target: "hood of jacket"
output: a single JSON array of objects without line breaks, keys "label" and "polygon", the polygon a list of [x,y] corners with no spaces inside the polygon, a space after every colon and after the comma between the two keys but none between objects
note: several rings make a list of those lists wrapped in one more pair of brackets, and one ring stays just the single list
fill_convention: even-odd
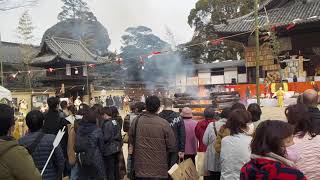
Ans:
[{"label": "hood of jacket", "polygon": [[77,133],[80,133],[82,135],[88,134],[94,131],[97,127],[95,123],[93,123],[81,122],[79,125],[78,130],[77,128]]},{"label": "hood of jacket", "polygon": [[176,118],[180,116],[180,114],[171,110],[163,110],[159,115],[161,118],[165,119],[170,123]]},{"label": "hood of jacket", "polygon": [[10,149],[14,147],[19,145],[17,141],[12,139],[13,140],[2,140],[1,138],[0,143],[0,155],[4,154],[6,152]]}]

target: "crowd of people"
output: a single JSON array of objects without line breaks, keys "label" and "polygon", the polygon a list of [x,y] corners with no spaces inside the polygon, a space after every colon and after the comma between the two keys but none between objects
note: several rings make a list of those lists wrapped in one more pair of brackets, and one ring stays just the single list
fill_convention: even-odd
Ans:
[{"label": "crowd of people", "polygon": [[[39,179],[54,180],[67,176],[72,180],[120,180],[126,176],[131,179],[140,180],[152,180],[171,179],[167,171],[175,164],[191,158],[203,179],[240,180],[268,179],[291,180],[303,180],[308,179],[315,180],[320,177],[320,112],[318,108],[318,93],[313,90],[308,90],[298,97],[297,104],[286,107],[285,114],[288,122],[277,120],[261,120],[262,112],[258,104],[251,104],[247,107],[240,103],[224,109],[219,114],[216,107],[207,107],[204,111],[204,120],[196,121],[190,108],[186,107],[177,112],[173,108],[174,100],[167,98],[161,100],[156,96],[148,96],[144,102],[130,103],[130,111],[123,120],[116,106],[104,106],[95,103],[92,107],[82,103],[78,109],[55,97],[50,97],[47,102],[49,107],[48,112],[44,113],[37,110],[30,111],[25,118],[29,131],[26,135],[18,140],[13,139],[11,135],[15,121],[13,108],[0,103],[0,179],[16,180],[35,180]],[[64,128],[65,133],[59,145],[54,148],[56,135]],[[125,142],[128,146],[128,157],[126,165],[122,148]],[[159,111],[162,103],[163,109]]]}]

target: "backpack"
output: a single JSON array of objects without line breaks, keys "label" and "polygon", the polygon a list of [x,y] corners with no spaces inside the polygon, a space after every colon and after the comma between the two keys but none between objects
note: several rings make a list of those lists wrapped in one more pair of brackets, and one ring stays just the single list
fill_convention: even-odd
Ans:
[{"label": "backpack", "polygon": [[95,162],[93,156],[94,158],[94,152],[95,150],[91,147],[90,146],[90,135],[87,135],[81,136],[80,133],[76,133],[76,139],[75,148],[76,156],[78,164],[82,167],[90,167],[94,166]]},{"label": "backpack", "polygon": [[[105,133],[110,133],[112,134],[111,138],[108,142],[104,142],[104,153],[103,151],[104,156],[107,156],[120,152],[122,144],[122,141],[121,130],[116,120],[105,120],[102,125],[102,130],[104,137],[105,135]],[[108,122],[108,129],[106,129],[106,125]],[[110,125],[111,123],[111,127]]]}]

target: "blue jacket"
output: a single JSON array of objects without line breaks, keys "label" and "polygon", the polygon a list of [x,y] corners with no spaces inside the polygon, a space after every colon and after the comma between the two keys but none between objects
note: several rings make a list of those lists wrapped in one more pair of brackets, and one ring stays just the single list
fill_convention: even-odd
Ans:
[{"label": "blue jacket", "polygon": [[105,177],[105,170],[102,153],[103,145],[103,136],[102,131],[100,128],[96,127],[96,123],[92,123],[80,122],[77,131],[75,146],[77,150],[77,141],[82,138],[79,137],[89,136],[88,137],[89,147],[91,152],[94,152],[93,161],[95,162],[94,169],[95,172],[94,177],[88,172],[85,171],[89,169],[87,168],[83,168],[79,166],[80,173],[78,175],[79,179],[104,179]]},{"label": "blue jacket", "polygon": [[[53,142],[55,138],[55,135],[49,134],[45,134],[42,138],[39,143],[35,148],[31,155],[33,159],[36,166],[39,170],[41,172],[53,148]],[[55,150],[52,157],[47,166],[42,177],[43,179],[44,180],[56,180],[60,178],[61,178],[64,166],[65,158],[64,158],[62,150],[60,146],[58,146]],[[32,132],[23,137],[19,140],[19,144],[23,146],[28,148],[35,140],[39,134],[41,132]]]}]

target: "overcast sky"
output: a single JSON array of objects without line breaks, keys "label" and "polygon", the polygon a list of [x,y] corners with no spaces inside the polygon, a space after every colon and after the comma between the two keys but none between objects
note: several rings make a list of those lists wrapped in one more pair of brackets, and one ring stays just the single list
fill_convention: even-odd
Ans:
[{"label": "overcast sky", "polygon": [[[90,8],[98,19],[108,30],[111,41],[111,45],[109,46],[109,50],[113,51],[120,48],[121,44],[120,40],[122,35],[127,27],[143,25],[151,28],[155,34],[161,37],[162,39],[167,40],[166,31],[166,26],[174,33],[176,41],[179,43],[185,42],[191,39],[193,32],[189,25],[187,23],[188,14],[195,4],[196,0],[88,0]],[[40,0],[37,5],[28,8],[32,17],[32,20],[35,27],[34,35],[35,35],[34,43],[39,44],[45,30],[57,23],[57,16],[61,9],[62,4],[60,0]],[[13,10],[4,12],[0,12],[0,31],[2,40],[5,41],[18,42],[16,27],[17,27],[19,18],[26,9],[23,8]]]}]

